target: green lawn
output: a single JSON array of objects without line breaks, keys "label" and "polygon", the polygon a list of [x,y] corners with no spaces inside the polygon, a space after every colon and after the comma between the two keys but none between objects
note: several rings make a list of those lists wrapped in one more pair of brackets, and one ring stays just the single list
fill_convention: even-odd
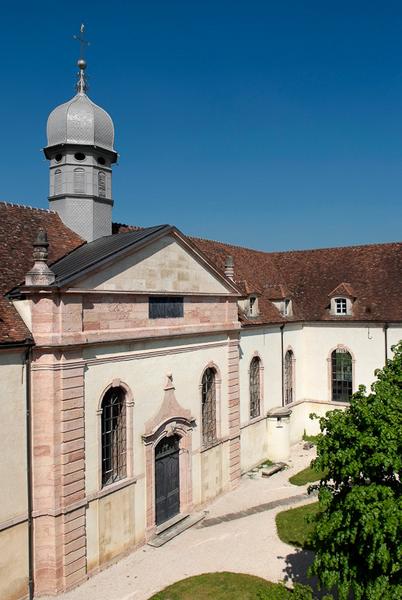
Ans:
[{"label": "green lawn", "polygon": [[310,442],[314,444],[316,444],[319,436],[321,434],[315,435],[309,435],[304,432],[302,439],[306,442]]},{"label": "green lawn", "polygon": [[309,483],[313,482],[318,481],[324,477],[325,473],[321,471],[317,471],[310,466],[295,474],[289,478],[289,482],[295,485],[300,486]]},{"label": "green lawn", "polygon": [[319,507],[318,502],[309,504],[299,507],[278,513],[276,519],[277,532],[280,539],[284,542],[291,545],[308,549],[309,547],[307,540],[313,528],[313,524],[307,522],[307,517],[317,514]]},{"label": "green lawn", "polygon": [[280,584],[271,583],[259,577],[243,574],[224,572],[220,573],[209,573],[188,578],[180,581],[168,587],[154,595],[148,600],[290,600],[293,593]]}]

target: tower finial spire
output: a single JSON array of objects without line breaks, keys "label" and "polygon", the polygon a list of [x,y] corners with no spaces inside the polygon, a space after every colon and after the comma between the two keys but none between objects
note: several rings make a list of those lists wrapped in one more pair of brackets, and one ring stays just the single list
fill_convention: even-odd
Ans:
[{"label": "tower finial spire", "polygon": [[77,75],[77,82],[76,87],[78,93],[83,94],[87,91],[88,87],[87,80],[85,75],[85,71],[87,64],[84,58],[85,47],[90,45],[90,42],[84,38],[85,27],[83,22],[80,27],[80,34],[76,35],[72,37],[80,43],[80,56],[77,62],[77,66],[79,67],[79,71]]}]

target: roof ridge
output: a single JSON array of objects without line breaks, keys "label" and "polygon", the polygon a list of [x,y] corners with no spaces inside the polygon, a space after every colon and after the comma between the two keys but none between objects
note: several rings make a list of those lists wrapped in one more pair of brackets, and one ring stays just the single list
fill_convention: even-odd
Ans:
[{"label": "roof ridge", "polygon": [[39,211],[47,213],[52,213],[56,214],[55,211],[48,209],[43,208],[35,207],[28,205],[19,204],[13,203],[6,201],[0,200],[0,204],[2,204],[6,206],[8,206],[26,209]]},{"label": "roof ridge", "polygon": [[298,249],[276,250],[259,250],[235,244],[228,242],[224,242],[217,240],[187,235],[187,237],[195,241],[210,242],[229,247],[237,248],[257,253],[270,255],[275,254],[301,253],[306,252],[318,252],[330,250],[350,249],[357,248],[365,248],[378,246],[380,247],[396,245],[402,244],[402,241],[382,242],[377,242],[366,244],[360,244],[341,246],[334,246],[315,248]]}]

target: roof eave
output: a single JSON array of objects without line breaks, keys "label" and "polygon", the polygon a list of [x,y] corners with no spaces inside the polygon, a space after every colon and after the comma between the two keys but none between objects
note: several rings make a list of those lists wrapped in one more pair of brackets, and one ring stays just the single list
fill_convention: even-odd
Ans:
[{"label": "roof eave", "polygon": [[116,163],[118,159],[118,153],[114,150],[102,147],[95,144],[74,144],[70,142],[62,143],[44,147],[43,150],[45,157],[49,160],[51,159],[55,152],[60,151],[67,149],[71,149],[79,147],[84,150],[88,150],[99,149],[102,153],[107,155],[110,159],[112,163]]}]

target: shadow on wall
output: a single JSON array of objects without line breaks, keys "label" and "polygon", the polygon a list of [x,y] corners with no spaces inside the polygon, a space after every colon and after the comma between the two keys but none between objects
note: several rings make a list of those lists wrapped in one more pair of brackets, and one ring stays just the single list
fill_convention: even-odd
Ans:
[{"label": "shadow on wall", "polygon": [[299,583],[304,585],[308,585],[312,588],[315,598],[323,598],[329,591],[322,591],[318,590],[318,585],[317,578],[311,578],[307,576],[307,571],[313,560],[314,555],[312,551],[309,551],[295,548],[293,552],[284,557],[277,557],[284,559],[286,564],[284,571],[284,581],[286,582]]}]

